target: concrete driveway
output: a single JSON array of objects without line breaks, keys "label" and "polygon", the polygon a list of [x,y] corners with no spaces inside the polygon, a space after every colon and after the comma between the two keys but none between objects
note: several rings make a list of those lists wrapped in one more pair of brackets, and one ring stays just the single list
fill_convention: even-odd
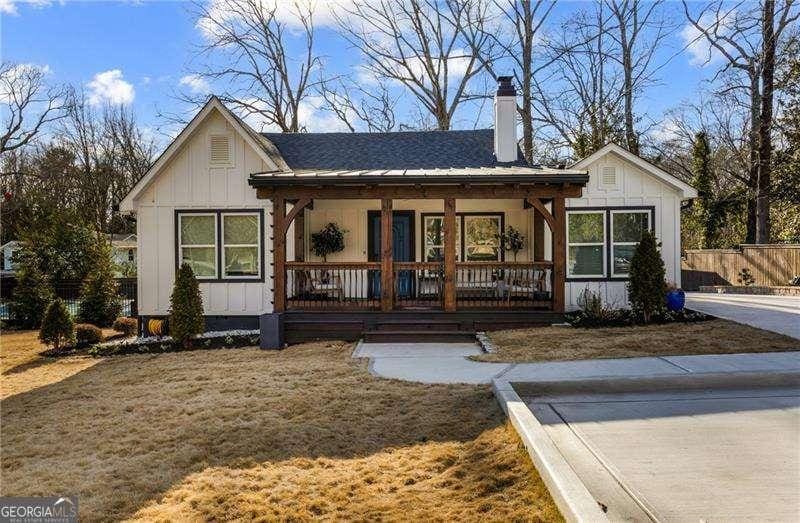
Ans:
[{"label": "concrete driveway", "polygon": [[662,389],[624,392],[562,392],[541,397],[523,397],[558,449],[611,521],[799,521],[800,515],[800,398],[795,379],[778,386],[763,387],[763,378],[751,377],[737,383],[729,382],[720,387],[708,387],[708,383],[674,383],[684,390],[676,391],[667,383]]},{"label": "concrete driveway", "polygon": [[800,298],[787,296],[743,295],[707,293],[698,293],[692,292],[687,294],[686,306],[691,309],[703,312],[711,315],[779,333],[800,339]]}]

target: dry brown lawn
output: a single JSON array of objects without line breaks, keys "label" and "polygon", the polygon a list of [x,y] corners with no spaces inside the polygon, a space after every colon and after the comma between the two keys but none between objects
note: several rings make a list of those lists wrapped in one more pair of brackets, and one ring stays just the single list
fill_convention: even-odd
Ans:
[{"label": "dry brown lawn", "polygon": [[552,327],[500,331],[488,333],[497,349],[495,353],[478,355],[475,359],[498,362],[525,362],[676,355],[699,354],[717,354],[800,350],[800,341],[783,335],[725,320],[718,319],[704,322],[609,328],[586,328]]},{"label": "dry brown lawn", "polygon": [[[97,360],[80,371],[50,372],[52,380],[19,391],[0,401],[2,476],[2,495],[78,494],[82,520],[306,520],[315,518],[345,520],[495,520],[544,521],[561,520],[555,505],[487,387],[437,385],[430,386],[373,378],[364,362],[350,359],[351,345],[341,343],[299,345],[280,352],[244,349],[117,357]],[[5,354],[15,344],[2,342],[4,381],[6,365],[25,365],[25,356]],[[48,360],[37,368],[69,366],[68,360]]]}]

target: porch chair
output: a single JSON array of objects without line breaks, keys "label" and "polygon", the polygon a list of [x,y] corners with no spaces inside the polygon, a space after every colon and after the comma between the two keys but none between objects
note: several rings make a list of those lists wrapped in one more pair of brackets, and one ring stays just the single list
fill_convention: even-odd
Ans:
[{"label": "porch chair", "polygon": [[513,275],[507,287],[506,298],[509,303],[513,297],[518,296],[526,298],[533,299],[534,292],[542,292],[547,291],[550,269],[541,270],[536,268],[531,276],[528,270]]},{"label": "porch chair", "polygon": [[324,273],[328,271],[320,270],[304,270],[305,281],[307,282],[309,295],[324,295],[342,301],[344,297],[344,293],[341,276],[337,274],[327,274],[327,282]]}]

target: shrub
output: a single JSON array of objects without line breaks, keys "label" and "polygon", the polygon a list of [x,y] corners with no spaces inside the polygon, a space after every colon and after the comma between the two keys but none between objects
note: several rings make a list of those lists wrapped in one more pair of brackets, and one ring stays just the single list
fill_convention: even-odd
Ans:
[{"label": "shrub", "polygon": [[184,262],[179,269],[176,277],[170,301],[170,336],[186,348],[191,347],[191,338],[205,331],[202,300],[199,289],[198,283],[190,266]]},{"label": "shrub", "polygon": [[75,325],[75,338],[78,344],[88,344],[90,345],[98,343],[104,340],[104,336],[102,330],[98,327],[91,324],[82,323]]},{"label": "shrub", "polygon": [[17,281],[9,305],[10,318],[20,327],[28,329],[35,329],[41,326],[44,313],[53,299],[53,292],[49,281],[39,269],[35,257],[29,253],[22,256],[17,274]]},{"label": "shrub", "polygon": [[317,256],[322,257],[324,261],[327,261],[327,255],[341,251],[345,249],[344,238],[345,231],[339,228],[338,224],[330,222],[320,231],[311,235],[311,252]]},{"label": "shrub", "polygon": [[569,321],[573,326],[590,327],[617,326],[631,324],[630,314],[625,311],[613,308],[609,305],[604,304],[600,293],[596,293],[587,288],[582,291],[578,298],[578,304],[581,310],[569,316]]},{"label": "shrub", "polygon": [[81,291],[79,313],[78,315],[81,321],[104,327],[109,327],[120,314],[122,309],[118,294],[117,284],[114,275],[111,255],[110,244],[103,240],[99,240],[90,250],[93,262],[84,282]]},{"label": "shrub", "polygon": [[664,309],[666,288],[664,263],[660,255],[656,238],[654,233],[648,231],[644,232],[631,260],[628,286],[629,296],[632,308],[636,313],[640,314],[645,323],[649,323],[652,315]]},{"label": "shrub", "polygon": [[754,285],[755,281],[754,277],[748,268],[743,268],[739,271],[738,278],[738,283],[745,286],[750,286]]},{"label": "shrub", "polygon": [[123,334],[126,336],[132,336],[137,334],[138,328],[138,322],[136,318],[124,317],[119,317],[113,322],[112,329]]},{"label": "shrub", "polygon": [[44,343],[52,346],[56,351],[62,348],[62,343],[71,343],[74,339],[74,326],[73,321],[62,300],[57,298],[47,307],[42,323],[39,335],[39,339]]}]

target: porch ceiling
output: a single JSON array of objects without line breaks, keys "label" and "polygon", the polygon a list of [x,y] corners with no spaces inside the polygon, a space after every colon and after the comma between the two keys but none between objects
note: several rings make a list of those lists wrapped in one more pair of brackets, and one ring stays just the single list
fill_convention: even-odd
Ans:
[{"label": "porch ceiling", "polygon": [[483,185],[504,184],[539,185],[565,185],[584,186],[588,181],[588,172],[584,170],[556,169],[545,167],[530,167],[505,166],[497,167],[434,169],[377,170],[308,170],[267,172],[250,174],[249,185],[258,188],[289,186],[353,186],[376,185],[380,186],[417,185],[450,185],[473,184]]}]

